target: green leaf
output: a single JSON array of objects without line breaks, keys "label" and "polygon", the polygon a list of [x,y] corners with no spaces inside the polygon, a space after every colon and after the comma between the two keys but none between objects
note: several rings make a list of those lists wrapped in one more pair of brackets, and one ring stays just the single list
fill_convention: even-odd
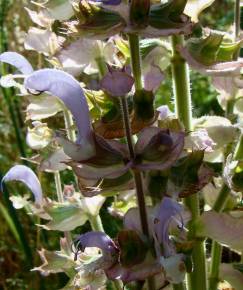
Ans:
[{"label": "green leaf", "polygon": [[42,228],[49,230],[70,231],[74,229],[79,226],[83,225],[87,220],[88,218],[86,214],[81,208],[76,205],[68,204],[53,203],[47,206],[44,206],[45,211],[49,214],[52,219],[50,222],[44,225],[41,225]]}]

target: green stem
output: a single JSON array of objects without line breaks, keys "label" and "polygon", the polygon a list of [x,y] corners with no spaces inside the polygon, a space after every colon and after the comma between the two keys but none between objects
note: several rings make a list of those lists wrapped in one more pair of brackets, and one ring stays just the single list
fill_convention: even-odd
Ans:
[{"label": "green stem", "polygon": [[234,156],[233,156],[235,160],[243,160],[243,134],[241,134],[238,144],[236,146]]},{"label": "green stem", "polygon": [[[212,244],[211,257],[211,263],[209,279],[209,290],[216,290],[219,280],[219,267],[221,262],[222,246],[215,241],[214,240]],[[226,184],[224,184],[221,189],[216,200],[214,205],[213,208],[216,212],[222,212],[224,209],[226,205],[228,198],[229,198],[230,190]],[[240,157],[242,156],[243,148],[243,136],[241,135],[240,139],[236,147],[234,155],[234,159],[236,160]]]},{"label": "green stem", "polygon": [[[221,262],[222,246],[215,241],[212,242],[211,259],[211,264],[209,278],[209,290],[216,290],[219,280],[219,266]],[[221,189],[221,191],[220,191],[213,207],[213,210],[220,212],[224,209],[228,199],[230,191],[228,187],[224,184]]]},{"label": "green stem", "polygon": [[190,78],[188,65],[178,52],[177,49],[177,45],[184,45],[184,40],[183,36],[172,36],[173,55],[172,60],[172,67],[173,83],[174,95],[175,111],[178,118],[183,124],[187,131],[192,131],[192,107],[191,103],[190,84]]},{"label": "green stem", "polygon": [[105,232],[103,226],[101,219],[99,215],[95,216],[90,216],[89,219],[90,224],[93,231],[98,231]]},{"label": "green stem", "polygon": [[213,241],[212,244],[212,248],[211,252],[212,258],[211,262],[212,261],[210,269],[209,282],[209,290],[217,290],[217,286],[219,282],[219,266],[221,262],[222,248],[222,246],[218,243],[215,241]]},{"label": "green stem", "polygon": [[[60,173],[57,170],[54,174],[55,183],[57,196],[58,198],[58,202],[62,203],[64,202],[64,198],[62,189]],[[64,232],[65,239],[66,237],[67,243],[71,254],[71,250],[72,240],[71,233],[67,231]]]},{"label": "green stem", "polygon": [[239,0],[235,0],[235,4],[234,19],[234,32],[235,40],[237,40],[239,36],[240,30],[240,17],[241,12],[240,3],[241,1]]},{"label": "green stem", "polygon": [[185,287],[183,283],[179,283],[181,284],[173,284],[173,290],[185,290]]},{"label": "green stem", "polygon": [[63,109],[64,119],[65,123],[65,127],[67,132],[68,139],[72,141],[73,142],[77,141],[76,140],[76,136],[74,127],[74,123],[71,113],[67,109]]},{"label": "green stem", "polygon": [[[173,83],[175,103],[175,108],[176,114],[178,118],[184,125],[186,131],[192,131],[192,108],[191,104],[190,83],[189,69],[188,66],[177,50],[177,46],[184,44],[184,36],[172,36],[172,45],[173,49],[172,66]],[[204,244],[202,241],[196,241],[193,250],[192,256],[194,267],[193,272],[188,275],[188,284],[189,290],[207,290],[206,268],[206,264]],[[188,228],[189,232],[188,235],[191,239],[195,239],[195,235],[194,222],[198,219],[200,215],[199,204],[199,195],[198,193],[185,198],[184,202],[191,212],[192,216],[191,222],[189,223]]]},{"label": "green stem", "polygon": [[221,189],[216,200],[214,204],[213,209],[214,210],[218,212],[224,211],[222,210],[224,209],[228,199],[230,191],[227,185],[225,184],[224,184]]},{"label": "green stem", "polygon": [[136,91],[142,90],[143,87],[142,82],[141,60],[139,45],[139,38],[137,35],[133,34],[129,34],[128,36],[130,49],[130,54],[132,70],[135,82],[135,87]]},{"label": "green stem", "polygon": [[99,57],[95,59],[99,72],[100,78],[103,78],[107,72],[107,66],[105,60],[105,58],[103,57]]},{"label": "green stem", "polygon": [[[219,281],[219,267],[221,262],[222,250],[222,246],[215,241],[212,242],[211,259],[211,263],[209,279],[209,290],[217,290],[217,286]],[[214,204],[213,209],[218,212],[222,212],[224,209],[230,194],[230,190],[227,185],[224,184]],[[235,0],[235,11],[234,18],[235,26],[234,24],[235,30],[235,42],[238,39],[240,30],[240,0]],[[225,115],[235,123],[235,119],[233,113],[234,106],[235,102],[235,95],[234,98],[228,101],[226,105],[226,111]],[[243,149],[243,135],[241,134],[239,141],[235,149],[234,156],[233,156],[235,160],[241,159],[243,154],[242,155]],[[225,152],[226,156],[232,149],[232,145],[229,145]],[[235,58],[238,59],[239,51]]]}]

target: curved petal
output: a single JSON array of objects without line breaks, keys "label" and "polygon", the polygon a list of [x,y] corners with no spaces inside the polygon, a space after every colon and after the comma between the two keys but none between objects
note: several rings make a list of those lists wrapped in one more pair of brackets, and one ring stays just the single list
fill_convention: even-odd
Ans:
[{"label": "curved petal", "polygon": [[239,251],[243,251],[243,218],[240,212],[234,211],[236,212],[224,213],[218,213],[212,210],[203,213],[201,217],[202,225],[202,229],[200,235],[202,236],[206,236],[222,244],[232,248]]},{"label": "curved petal", "polygon": [[81,250],[83,250],[87,247],[96,247],[100,249],[105,252],[116,251],[117,249],[114,243],[110,237],[104,233],[103,232],[95,231],[91,231],[93,232],[88,232],[84,234],[79,235],[75,240],[77,244],[78,248],[79,246]]},{"label": "curved petal", "polygon": [[52,69],[42,69],[31,74],[25,81],[25,87],[31,90],[42,91],[40,92],[46,91],[60,98],[73,115],[74,119],[75,119],[79,134],[78,142],[80,145],[84,145],[93,148],[93,134],[92,132],[89,111],[86,99],[82,89],[77,81],[70,75],[60,70]]},{"label": "curved petal", "polygon": [[3,62],[12,65],[17,68],[20,72],[27,75],[32,73],[33,71],[33,69],[31,65],[27,59],[21,55],[15,52],[5,52],[1,54],[0,55],[0,62]]},{"label": "curved petal", "polygon": [[[178,214],[182,220],[181,213],[182,209],[181,205],[172,199],[167,197],[164,197],[160,205],[156,211],[155,214],[154,225],[154,229],[156,237],[157,238],[159,243],[163,245],[164,256],[167,257],[174,254],[174,249],[171,244],[169,237],[169,227],[173,217],[178,216]],[[182,221],[179,226],[183,225]]]},{"label": "curved petal", "polygon": [[37,177],[33,171],[29,168],[27,166],[21,165],[16,165],[10,169],[2,179],[2,183],[6,181],[13,181],[15,180],[23,182],[32,192],[33,193],[35,198],[35,202],[39,204],[42,202],[42,191],[40,183]]}]

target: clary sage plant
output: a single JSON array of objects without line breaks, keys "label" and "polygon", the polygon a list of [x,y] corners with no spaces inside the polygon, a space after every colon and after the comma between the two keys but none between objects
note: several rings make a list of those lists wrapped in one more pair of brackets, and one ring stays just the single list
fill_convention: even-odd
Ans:
[{"label": "clary sage plant", "polygon": [[[29,30],[25,39],[25,49],[37,51],[39,56],[48,68],[34,68],[27,59],[15,52],[5,52],[0,55],[0,62],[6,66],[10,65],[16,69],[15,73],[1,76],[2,87],[15,87],[22,98],[27,98],[26,118],[31,126],[27,130],[26,142],[35,152],[35,157],[28,159],[35,164],[36,171],[51,172],[55,179],[57,198],[52,201],[43,190],[37,175],[26,165],[15,165],[4,176],[2,184],[15,180],[23,182],[33,193],[34,201],[27,195],[10,197],[16,208],[26,208],[29,213],[39,217],[41,229],[63,232],[60,242],[60,249],[53,251],[42,249],[39,253],[43,264],[32,269],[46,275],[63,272],[70,278],[64,289],[137,289],[212,290],[223,289],[221,281],[227,281],[234,290],[243,290],[243,263],[222,263],[222,246],[242,254],[243,247],[243,221],[241,195],[243,188],[243,140],[242,136],[243,100],[243,80],[241,75],[243,60],[239,57],[242,41],[240,30],[240,1],[235,1],[235,28],[228,32],[222,32],[203,27],[199,21],[199,14],[215,0],[171,0],[167,1],[151,0],[102,0],[98,1],[80,0],[51,0],[34,2],[26,10],[34,25]],[[218,93],[218,101],[225,112],[225,117],[208,115],[200,118],[193,118],[190,87],[190,69],[211,77],[212,83]],[[99,213],[107,197],[114,199],[109,209],[110,220],[117,217],[123,224],[114,238],[105,233]],[[156,107],[155,102],[158,89],[168,75],[172,78],[172,92],[175,111],[171,112],[167,106]],[[73,171],[75,184],[63,184],[59,173],[65,170]],[[53,127],[50,121],[58,114],[62,114],[66,129]],[[93,231],[84,232],[82,226],[88,221]],[[75,235],[71,232],[78,227],[81,234]],[[212,246],[206,253],[205,241]]]}]

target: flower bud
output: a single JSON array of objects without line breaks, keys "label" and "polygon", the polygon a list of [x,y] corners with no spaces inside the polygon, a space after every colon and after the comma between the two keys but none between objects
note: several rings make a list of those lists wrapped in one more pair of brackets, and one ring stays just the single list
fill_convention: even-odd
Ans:
[{"label": "flower bud", "polygon": [[147,26],[149,13],[150,7],[150,0],[133,0],[131,1],[130,12],[130,20],[132,25],[141,27],[145,27]]}]

